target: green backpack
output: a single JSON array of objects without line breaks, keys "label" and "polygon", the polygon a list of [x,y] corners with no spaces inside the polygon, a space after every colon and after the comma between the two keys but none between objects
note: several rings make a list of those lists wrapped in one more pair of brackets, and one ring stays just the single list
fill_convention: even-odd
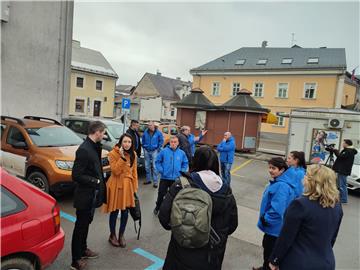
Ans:
[{"label": "green backpack", "polygon": [[204,246],[209,243],[211,230],[212,202],[211,196],[208,193],[201,189],[192,187],[189,182],[185,177],[180,177],[182,188],[174,198],[171,211],[170,223],[173,236],[180,246],[187,248],[199,248]]}]

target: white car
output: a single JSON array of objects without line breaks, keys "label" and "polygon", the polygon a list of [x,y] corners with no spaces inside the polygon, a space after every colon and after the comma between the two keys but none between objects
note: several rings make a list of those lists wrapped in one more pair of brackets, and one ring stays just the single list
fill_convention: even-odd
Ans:
[{"label": "white car", "polygon": [[348,189],[352,190],[356,190],[360,191],[360,149],[357,149],[357,154],[355,157],[351,175],[347,177],[347,185]]}]

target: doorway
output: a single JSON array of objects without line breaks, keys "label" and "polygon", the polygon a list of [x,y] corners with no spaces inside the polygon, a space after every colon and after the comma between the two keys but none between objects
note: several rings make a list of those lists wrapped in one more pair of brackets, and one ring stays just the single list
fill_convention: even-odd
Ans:
[{"label": "doorway", "polygon": [[101,101],[96,101],[95,99],[94,103],[93,114],[93,116],[98,117],[100,116],[101,106]]}]

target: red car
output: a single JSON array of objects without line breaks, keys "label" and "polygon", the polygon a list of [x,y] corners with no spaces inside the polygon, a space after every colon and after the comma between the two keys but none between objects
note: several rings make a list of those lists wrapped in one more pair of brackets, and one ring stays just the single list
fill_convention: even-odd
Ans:
[{"label": "red car", "polygon": [[28,270],[37,269],[42,269],[50,265],[57,257],[61,251],[64,245],[64,233],[60,226],[60,210],[54,198],[43,192],[39,189],[29,184],[10,175],[0,168],[1,204],[1,270],[14,269]]}]

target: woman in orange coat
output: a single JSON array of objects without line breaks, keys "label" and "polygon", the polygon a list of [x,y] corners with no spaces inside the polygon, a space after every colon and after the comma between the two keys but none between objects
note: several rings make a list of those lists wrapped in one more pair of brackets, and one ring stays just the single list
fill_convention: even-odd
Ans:
[{"label": "woman in orange coat", "polygon": [[[119,142],[109,154],[108,156],[111,169],[111,175],[106,185],[107,189],[107,201],[102,210],[106,213],[110,213],[109,220],[110,234],[109,241],[113,246],[125,248],[126,244],[124,234],[128,217],[128,208],[135,207],[134,193],[136,193],[138,189],[137,162],[136,153],[135,153],[131,135],[127,134],[123,134],[119,140]],[[121,209],[121,218],[119,234],[119,238],[117,238],[115,233],[116,223],[119,212]]]}]

